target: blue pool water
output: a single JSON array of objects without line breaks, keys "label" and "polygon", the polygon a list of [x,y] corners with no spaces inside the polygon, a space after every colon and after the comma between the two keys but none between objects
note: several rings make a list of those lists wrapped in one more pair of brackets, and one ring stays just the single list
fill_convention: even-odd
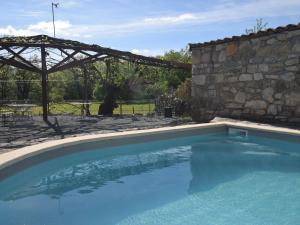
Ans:
[{"label": "blue pool water", "polygon": [[270,224],[274,225],[300,224],[300,144],[295,142],[288,142],[257,137],[230,137],[224,134],[212,134],[157,141],[141,144],[134,144],[82,152],[54,159],[34,166],[0,182],[0,225],[108,225],[112,224],[127,225],[181,225],[185,224],[194,225],[239,225],[243,224],[256,225]]}]

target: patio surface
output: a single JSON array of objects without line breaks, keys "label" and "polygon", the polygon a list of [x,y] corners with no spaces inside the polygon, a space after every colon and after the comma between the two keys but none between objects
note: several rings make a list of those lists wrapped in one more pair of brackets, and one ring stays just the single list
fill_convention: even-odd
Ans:
[{"label": "patio surface", "polygon": [[14,124],[4,126],[0,123],[0,154],[19,148],[51,140],[61,139],[69,137],[79,136],[89,134],[96,134],[118,132],[122,131],[143,129],[156,128],[167,126],[174,126],[185,123],[192,123],[188,121],[180,119],[136,116],[110,117],[89,117],[83,118],[79,116],[57,116],[53,117],[49,117],[49,123],[44,122],[41,117],[33,117],[33,120],[25,119],[18,121]]}]

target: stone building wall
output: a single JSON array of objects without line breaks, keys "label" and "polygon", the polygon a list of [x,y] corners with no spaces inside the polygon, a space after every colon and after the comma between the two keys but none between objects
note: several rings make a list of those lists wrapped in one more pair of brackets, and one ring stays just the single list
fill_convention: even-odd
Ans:
[{"label": "stone building wall", "polygon": [[218,115],[228,117],[237,118],[271,120],[300,123],[300,27],[297,25],[299,29],[289,30],[274,30],[271,32],[264,32],[259,35],[252,35],[237,37],[231,39],[201,44],[191,44],[193,68],[192,71],[192,95],[194,99],[207,98],[207,99],[216,100],[220,103],[220,109],[218,109]]}]

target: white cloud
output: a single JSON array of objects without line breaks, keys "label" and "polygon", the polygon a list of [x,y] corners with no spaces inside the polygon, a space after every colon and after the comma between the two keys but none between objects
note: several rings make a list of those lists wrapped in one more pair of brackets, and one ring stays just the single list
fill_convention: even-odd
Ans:
[{"label": "white cloud", "polygon": [[[19,36],[27,36],[41,34],[46,34],[51,35],[53,32],[53,26],[52,22],[48,22],[42,21],[35,24],[29,25],[27,28],[23,29],[17,29],[10,25],[5,28],[0,28],[0,35]],[[59,35],[67,36],[71,34],[68,31],[72,26],[69,21],[59,20],[55,21],[56,33]]]},{"label": "white cloud", "polygon": [[[90,24],[86,25],[76,24],[71,24],[71,22],[64,20],[60,20],[56,21],[56,32],[58,37],[69,38],[79,37],[84,38],[90,38],[98,35],[109,37],[113,35],[122,35],[137,32],[156,32],[160,30],[166,30],[172,28],[177,28],[184,25],[205,25],[217,22],[226,22],[237,21],[249,18],[271,17],[284,16],[299,15],[300,1],[298,0],[253,0],[241,3],[233,0],[224,0],[222,4],[215,7],[209,10],[196,13],[189,13],[189,12],[177,15],[141,18],[134,21],[112,24]],[[47,34],[51,35],[53,32],[52,22],[43,21],[30,25],[26,28],[18,29],[12,26],[8,26],[4,28],[0,28],[0,34],[11,35],[20,35]],[[68,4],[74,6],[80,2],[77,0],[65,0],[62,4],[69,2]]]},{"label": "white cloud", "polygon": [[145,49],[133,49],[130,51],[134,54],[136,54],[148,56],[156,56],[163,55],[165,52],[165,50],[159,49],[155,50]]}]

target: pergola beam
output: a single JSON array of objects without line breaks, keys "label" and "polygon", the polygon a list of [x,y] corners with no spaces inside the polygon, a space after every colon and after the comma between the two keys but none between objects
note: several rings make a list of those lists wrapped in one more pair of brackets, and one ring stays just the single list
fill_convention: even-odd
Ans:
[{"label": "pergola beam", "polygon": [[45,47],[42,46],[41,49],[41,60],[42,68],[41,72],[42,82],[42,99],[43,115],[43,119],[44,121],[48,121],[48,86],[47,82],[48,78],[47,70],[46,57],[46,52]]},{"label": "pergola beam", "polygon": [[76,50],[78,51],[75,51],[71,54],[69,55],[65,58],[52,67],[50,70],[54,70],[53,71],[58,68],[58,67],[62,65],[66,62],[71,59],[73,59],[73,55],[74,56],[80,51]]},{"label": "pergola beam", "polygon": [[28,48],[26,47],[22,49],[17,53],[12,50],[8,47],[3,48],[6,50],[14,56],[14,58],[16,58],[20,59],[23,63],[24,64],[28,65],[28,66],[38,70],[39,69],[27,60],[23,58],[20,54]]},{"label": "pergola beam", "polygon": [[[42,80],[42,94],[43,114],[43,118],[46,122],[48,115],[48,87],[47,82],[48,78],[48,74],[67,69],[84,65],[84,64],[102,60],[110,57],[124,60],[144,65],[169,68],[173,68],[191,71],[191,64],[180,63],[176,62],[163,60],[158,58],[149,57],[135,54],[128,52],[102,47],[98,45],[90,45],[74,41],[54,38],[44,35],[36,35],[38,36],[24,37],[6,37],[0,38],[0,51],[5,50],[12,55],[0,56],[0,68],[4,65],[8,65],[33,72],[41,74]],[[33,51],[26,53],[28,54],[40,50],[41,62],[36,63],[42,68],[39,68],[21,55],[26,49],[33,49]],[[62,52],[61,56],[57,53],[53,59],[50,54],[56,54],[50,51],[50,49],[58,50]],[[83,58],[79,58],[75,56],[81,54],[87,57]],[[13,48],[22,48],[18,51],[14,51]],[[53,67],[47,69],[47,63]],[[68,53],[67,50],[72,50],[72,53]],[[46,55],[50,55],[48,59]],[[63,57],[61,58],[56,58],[55,57]],[[53,60],[56,61],[54,64]]]},{"label": "pergola beam", "polygon": [[0,56],[0,64],[1,62],[4,66],[5,64],[8,65],[12,66],[22,69],[27,70],[33,72],[39,73],[40,71],[39,69],[30,67],[27,65],[13,59],[7,59]]},{"label": "pergola beam", "polygon": [[89,62],[94,61],[102,60],[104,58],[97,58],[103,54],[96,54],[96,55],[82,59],[77,59],[77,60],[64,65],[62,65],[58,67],[53,69],[51,68],[48,72],[49,74],[52,73],[63,70],[68,69],[73,67],[77,67]]}]

